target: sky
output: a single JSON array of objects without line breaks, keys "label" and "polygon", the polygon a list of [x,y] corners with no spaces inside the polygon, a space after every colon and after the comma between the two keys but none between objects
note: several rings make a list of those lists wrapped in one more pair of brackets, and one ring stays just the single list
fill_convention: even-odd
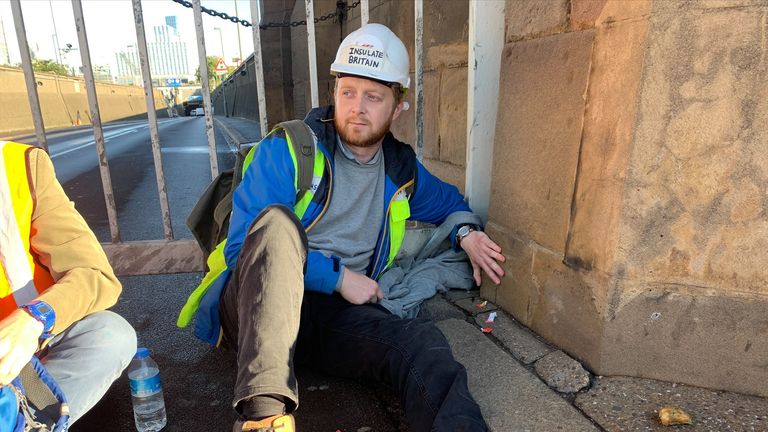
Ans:
[{"label": "sky", "polygon": [[[113,75],[117,72],[115,53],[124,50],[126,46],[136,44],[136,33],[131,0],[82,0],[91,59],[93,65],[109,65]],[[58,36],[59,50],[65,50],[68,43],[74,48],[79,48],[71,0],[21,0],[25,27],[30,49],[36,52],[37,58],[56,60],[55,35]],[[178,31],[187,45],[191,74],[199,64],[193,10],[170,0],[142,0],[145,31],[148,43],[153,40],[153,26],[164,25],[166,16],[176,16]],[[217,17],[212,17],[203,12],[203,22],[206,51],[208,56],[221,56],[223,51],[225,62],[230,66],[234,57],[241,57],[236,27],[240,27],[240,44],[244,59],[253,52],[253,38],[251,29]],[[0,65],[7,62],[4,46],[7,42],[11,65],[21,62],[10,0],[0,0]],[[237,16],[251,22],[250,0],[202,0],[202,6],[235,16],[235,2],[237,5]],[[61,62],[78,70],[82,63],[79,49],[61,54]]]}]

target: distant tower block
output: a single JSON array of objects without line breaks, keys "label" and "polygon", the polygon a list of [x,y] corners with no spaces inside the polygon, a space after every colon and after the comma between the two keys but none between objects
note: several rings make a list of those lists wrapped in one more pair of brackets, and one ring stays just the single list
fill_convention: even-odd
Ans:
[{"label": "distant tower block", "polygon": [[165,18],[165,22],[167,26],[174,28],[176,30],[178,30],[177,26],[176,17],[177,16],[166,16]]}]

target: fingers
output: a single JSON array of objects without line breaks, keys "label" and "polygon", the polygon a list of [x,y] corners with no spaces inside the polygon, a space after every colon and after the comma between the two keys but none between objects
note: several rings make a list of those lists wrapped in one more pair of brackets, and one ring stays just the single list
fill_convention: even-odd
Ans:
[{"label": "fingers", "polygon": [[500,253],[500,248],[496,244],[486,237],[487,242],[480,244],[478,249],[470,249],[473,253],[468,253],[473,267],[473,276],[477,285],[481,284],[480,272],[485,272],[488,276],[496,285],[500,284],[502,278],[505,274],[504,270],[500,264],[506,261],[505,256]]},{"label": "fingers", "polygon": [[506,261],[506,257],[504,255],[497,251],[491,248],[487,248],[486,251],[487,255],[494,259],[495,260],[500,262],[504,262]]},{"label": "fingers", "polygon": [[18,309],[0,322],[0,385],[5,385],[9,383],[15,378],[26,363],[31,359],[38,347],[38,338],[43,329],[43,325],[22,310]]},{"label": "fingers", "polygon": [[485,234],[481,239],[481,244],[484,249],[488,250],[490,254],[501,258],[496,258],[502,262],[506,260],[502,254],[501,255],[502,250],[500,246],[492,240]]},{"label": "fingers", "polygon": [[384,294],[377,282],[374,282],[374,292],[369,298],[366,302],[367,303],[377,303],[383,299],[384,298]]},{"label": "fingers", "polygon": [[485,263],[482,266],[485,272],[496,285],[499,285],[501,281],[501,277],[503,277],[504,273],[503,269],[494,261],[490,263]]},{"label": "fingers", "polygon": [[480,286],[482,282],[481,275],[481,271],[479,266],[472,261],[471,262],[473,269],[473,277],[475,282],[477,286]]},{"label": "fingers", "polygon": [[29,359],[21,357],[17,350],[13,350],[5,356],[0,362],[0,385],[7,385],[18,375],[23,367]]},{"label": "fingers", "polygon": [[490,239],[490,238],[486,236],[484,244],[489,248],[495,252],[497,253],[501,253],[501,247]]}]

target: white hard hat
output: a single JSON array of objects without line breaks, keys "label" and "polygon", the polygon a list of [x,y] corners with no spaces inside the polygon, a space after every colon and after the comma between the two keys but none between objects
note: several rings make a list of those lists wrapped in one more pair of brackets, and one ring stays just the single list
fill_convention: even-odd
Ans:
[{"label": "white hard hat", "polygon": [[390,29],[383,25],[374,23],[369,23],[349,34],[342,42],[338,50],[334,61],[331,66],[331,71],[334,75],[347,74],[365,77],[390,83],[399,83],[405,90],[410,86],[408,53],[404,44]]}]

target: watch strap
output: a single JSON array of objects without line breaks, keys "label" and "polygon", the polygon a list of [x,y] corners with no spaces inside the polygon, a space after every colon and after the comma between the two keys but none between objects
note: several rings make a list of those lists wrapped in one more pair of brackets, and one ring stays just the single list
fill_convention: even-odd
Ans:
[{"label": "watch strap", "polygon": [[465,237],[469,235],[472,231],[478,231],[478,227],[473,224],[462,224],[457,230],[456,236],[455,240],[457,245],[460,245],[461,241]]},{"label": "watch strap", "polygon": [[44,326],[43,332],[40,337],[42,339],[47,339],[53,336],[52,332],[55,322],[55,313],[52,307],[48,303],[37,300],[21,306],[32,317],[43,324]]}]

